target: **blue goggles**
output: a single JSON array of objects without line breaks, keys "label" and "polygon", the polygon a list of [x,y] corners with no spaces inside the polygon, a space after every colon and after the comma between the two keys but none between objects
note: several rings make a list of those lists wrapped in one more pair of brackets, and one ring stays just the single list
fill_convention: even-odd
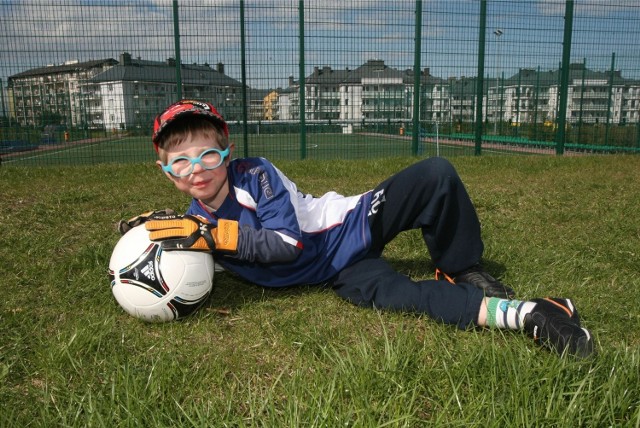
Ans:
[{"label": "blue goggles", "polygon": [[202,152],[198,157],[194,158],[183,156],[176,157],[170,160],[167,165],[162,164],[162,170],[177,178],[186,177],[192,173],[196,164],[199,164],[204,170],[212,170],[221,166],[226,158],[229,154],[229,146],[223,151],[214,148],[208,149]]}]

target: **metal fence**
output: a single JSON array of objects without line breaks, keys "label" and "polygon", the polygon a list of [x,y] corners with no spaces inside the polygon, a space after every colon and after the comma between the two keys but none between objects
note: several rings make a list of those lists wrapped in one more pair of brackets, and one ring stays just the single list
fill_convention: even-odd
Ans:
[{"label": "metal fence", "polygon": [[233,137],[241,155],[293,158],[320,158],[506,152],[547,152],[562,154],[568,151],[640,152],[640,5],[636,0],[454,1],[442,0],[238,1],[64,0],[60,1],[0,0],[0,153],[5,163],[76,163],[141,160],[153,157],[148,143],[153,116],[179,98],[205,99],[215,104],[230,123]]}]

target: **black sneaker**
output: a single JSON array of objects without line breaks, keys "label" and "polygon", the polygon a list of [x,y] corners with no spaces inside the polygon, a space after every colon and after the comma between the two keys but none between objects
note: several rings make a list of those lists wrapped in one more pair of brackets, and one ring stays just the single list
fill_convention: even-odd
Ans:
[{"label": "black sneaker", "polygon": [[524,317],[524,329],[536,342],[561,354],[565,353],[581,358],[589,357],[594,351],[594,345],[592,337],[588,330],[581,326],[578,313],[570,299],[557,298],[543,298],[530,300],[536,304],[533,310]]},{"label": "black sneaker", "polygon": [[513,299],[515,296],[515,291],[503,284],[488,273],[482,269],[480,265],[477,264],[454,275],[450,276],[446,274],[438,269],[436,269],[436,279],[439,280],[443,278],[452,283],[468,283],[484,291],[486,297],[495,297],[507,299]]}]

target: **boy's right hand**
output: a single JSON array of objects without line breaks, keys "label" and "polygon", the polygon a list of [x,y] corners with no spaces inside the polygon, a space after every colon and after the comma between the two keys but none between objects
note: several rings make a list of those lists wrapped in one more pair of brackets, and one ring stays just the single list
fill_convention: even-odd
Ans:
[{"label": "boy's right hand", "polygon": [[215,226],[203,217],[195,215],[182,215],[163,218],[156,218],[144,224],[149,233],[149,238],[153,241],[162,241],[162,248],[167,251],[174,250],[207,251],[207,252],[216,251],[228,253],[235,253],[238,247],[239,225],[236,220],[218,219]]},{"label": "boy's right hand", "polygon": [[174,210],[166,208],[168,209],[149,211],[144,213],[136,216],[126,221],[122,220],[118,223],[118,230],[122,236],[123,235],[133,228],[142,224],[150,220],[162,220],[176,218],[176,213]]}]

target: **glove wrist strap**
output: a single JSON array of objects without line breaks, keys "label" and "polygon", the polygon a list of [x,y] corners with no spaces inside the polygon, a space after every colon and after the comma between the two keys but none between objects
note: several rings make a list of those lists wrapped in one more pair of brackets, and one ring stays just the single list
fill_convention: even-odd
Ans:
[{"label": "glove wrist strap", "polygon": [[212,231],[215,235],[214,239],[215,241],[215,247],[217,251],[236,252],[238,244],[238,222],[233,220],[219,219],[217,227]]}]

